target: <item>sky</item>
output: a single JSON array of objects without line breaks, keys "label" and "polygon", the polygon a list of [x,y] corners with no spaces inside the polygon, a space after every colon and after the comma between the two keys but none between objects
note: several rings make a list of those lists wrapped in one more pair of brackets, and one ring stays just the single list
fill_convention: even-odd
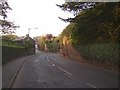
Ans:
[{"label": "sky", "polygon": [[27,34],[28,34],[28,29],[31,28],[30,31],[30,36],[32,37],[39,36],[47,34],[52,34],[56,36],[60,34],[63,30],[69,23],[66,23],[60,20],[58,17],[66,18],[70,17],[74,17],[72,16],[74,15],[68,12],[65,12],[63,11],[58,7],[55,5],[57,4],[61,5],[62,4],[66,1],[62,0],[8,0],[8,2],[10,6],[12,9],[13,10],[9,11],[8,15],[8,19],[12,21],[17,25],[20,25],[20,28],[16,30],[16,34],[19,36],[23,36]]}]

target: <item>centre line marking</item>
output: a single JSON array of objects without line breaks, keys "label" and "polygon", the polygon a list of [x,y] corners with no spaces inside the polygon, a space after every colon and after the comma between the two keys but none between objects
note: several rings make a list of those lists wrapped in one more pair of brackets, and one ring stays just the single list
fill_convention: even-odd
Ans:
[{"label": "centre line marking", "polygon": [[58,66],[57,66],[59,69],[71,76],[72,74],[69,72],[65,70]]},{"label": "centre line marking", "polygon": [[50,63],[54,68],[55,66],[65,73],[71,76],[72,74],[69,72],[65,70],[58,66],[57,66],[49,60],[48,55],[47,58],[48,63]]},{"label": "centre line marking", "polygon": [[47,55],[47,60],[49,60],[48,57]]},{"label": "centre line marking", "polygon": [[52,66],[55,67],[55,64],[52,63]]},{"label": "centre line marking", "polygon": [[85,83],[88,85],[92,87],[93,88],[98,88],[93,85],[89,83]]},{"label": "centre line marking", "polygon": [[48,57],[47,55],[47,61],[50,62],[49,58]]},{"label": "centre line marking", "polygon": [[47,60],[49,64],[50,62],[51,66],[55,67],[55,63],[54,65],[48,58],[48,57],[47,55]]},{"label": "centre line marking", "polygon": [[38,60],[33,60],[36,61],[40,61]]}]

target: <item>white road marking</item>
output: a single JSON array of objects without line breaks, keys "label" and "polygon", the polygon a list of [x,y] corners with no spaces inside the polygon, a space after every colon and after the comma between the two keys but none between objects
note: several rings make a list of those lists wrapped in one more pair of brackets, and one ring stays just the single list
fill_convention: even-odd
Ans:
[{"label": "white road marking", "polygon": [[40,61],[38,60],[33,60],[36,61]]},{"label": "white road marking", "polygon": [[48,55],[47,58],[48,63],[50,63],[54,68],[55,66],[65,73],[71,76],[72,74],[64,69],[60,68],[62,67],[57,66],[49,60]]},{"label": "white road marking", "polygon": [[71,76],[72,74],[69,72],[65,70],[58,66],[57,66],[59,69]]},{"label": "white road marking", "polygon": [[55,67],[55,63],[54,65],[49,59],[47,55],[47,59],[48,63],[49,63],[54,67]]},{"label": "white road marking", "polygon": [[47,55],[47,57],[48,62],[49,60]]},{"label": "white road marking", "polygon": [[92,87],[93,88],[98,88],[93,85],[89,83],[85,83],[88,85]]},{"label": "white road marking", "polygon": [[[57,63],[65,66],[68,68],[69,68],[71,67],[67,66],[63,63],[62,63],[58,60],[57,59]],[[54,58],[52,59],[56,61],[56,59]]]},{"label": "white road marking", "polygon": [[47,55],[47,60],[49,60],[48,57]]},{"label": "white road marking", "polygon": [[53,67],[55,67],[55,64],[52,64]]}]

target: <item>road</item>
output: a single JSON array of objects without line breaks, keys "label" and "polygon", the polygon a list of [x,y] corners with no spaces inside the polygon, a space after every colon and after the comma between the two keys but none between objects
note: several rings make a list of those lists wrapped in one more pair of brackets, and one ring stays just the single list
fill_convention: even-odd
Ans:
[{"label": "road", "polygon": [[69,60],[62,57],[58,54],[43,52],[38,51],[37,54],[31,56],[26,58],[27,59],[23,58],[21,59],[25,62],[22,64],[20,69],[19,72],[17,72],[16,76],[13,81],[11,85],[11,88],[97,88],[117,88],[118,86],[118,73],[114,71],[105,69],[82,63],[73,62],[72,60]]}]

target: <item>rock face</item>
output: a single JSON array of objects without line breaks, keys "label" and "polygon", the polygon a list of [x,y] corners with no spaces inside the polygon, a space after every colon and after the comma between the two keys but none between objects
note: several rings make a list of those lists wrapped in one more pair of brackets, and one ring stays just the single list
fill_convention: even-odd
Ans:
[{"label": "rock face", "polygon": [[72,45],[71,42],[68,38],[64,36],[62,41],[63,45],[61,46],[60,53],[65,57],[70,59],[74,61],[83,62],[83,58],[82,60],[80,54]]}]

